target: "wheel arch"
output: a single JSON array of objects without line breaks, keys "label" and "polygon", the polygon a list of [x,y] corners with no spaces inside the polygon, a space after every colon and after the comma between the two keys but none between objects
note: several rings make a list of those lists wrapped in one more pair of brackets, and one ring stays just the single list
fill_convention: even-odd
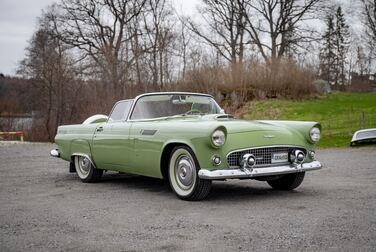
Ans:
[{"label": "wheel arch", "polygon": [[163,179],[168,179],[168,168],[169,158],[173,149],[177,146],[184,146],[190,148],[195,155],[195,149],[189,144],[185,142],[174,141],[166,144],[163,148],[160,161],[160,171],[162,175]]},{"label": "wheel arch", "polygon": [[73,163],[74,161],[74,157],[77,156],[82,156],[88,158],[92,165],[96,168],[96,165],[92,157],[91,151],[91,147],[89,141],[85,139],[75,139],[71,141],[70,152],[71,150],[70,158]]},{"label": "wheel arch", "polygon": [[72,153],[71,156],[71,162],[75,163],[75,157],[78,156],[86,157],[94,167],[95,168],[97,168],[95,164],[90,156],[84,153],[74,152],[76,153]]}]

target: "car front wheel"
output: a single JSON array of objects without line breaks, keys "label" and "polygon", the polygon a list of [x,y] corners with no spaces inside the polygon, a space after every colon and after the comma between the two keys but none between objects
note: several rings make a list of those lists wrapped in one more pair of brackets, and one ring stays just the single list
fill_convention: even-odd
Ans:
[{"label": "car front wheel", "polygon": [[82,182],[90,183],[91,182],[95,182],[99,181],[104,171],[100,169],[96,169],[92,163],[91,162],[89,158],[82,156],[75,156],[74,161],[75,166],[76,170],[77,173]]},{"label": "car front wheel", "polygon": [[305,172],[301,172],[299,173],[295,173],[284,175],[281,177],[277,179],[269,180],[267,182],[271,187],[277,190],[292,190],[296,188],[303,182],[305,174]]},{"label": "car front wheel", "polygon": [[200,179],[198,175],[199,165],[195,156],[191,149],[185,146],[177,146],[172,150],[169,162],[168,173],[169,180],[171,187],[178,197],[184,200],[189,200],[194,201],[201,200],[207,197],[210,191],[211,187],[211,180],[206,180]]}]

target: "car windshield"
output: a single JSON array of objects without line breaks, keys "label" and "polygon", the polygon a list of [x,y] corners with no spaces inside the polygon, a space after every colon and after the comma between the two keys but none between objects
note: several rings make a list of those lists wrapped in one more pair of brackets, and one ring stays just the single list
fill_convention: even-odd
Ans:
[{"label": "car windshield", "polygon": [[175,116],[180,115],[180,116],[193,115],[216,114],[221,112],[220,108],[212,97],[208,96],[201,95],[183,94],[159,94],[157,95],[150,95],[144,96],[138,99],[136,103],[132,114],[130,119],[132,120],[149,119],[163,117]]}]

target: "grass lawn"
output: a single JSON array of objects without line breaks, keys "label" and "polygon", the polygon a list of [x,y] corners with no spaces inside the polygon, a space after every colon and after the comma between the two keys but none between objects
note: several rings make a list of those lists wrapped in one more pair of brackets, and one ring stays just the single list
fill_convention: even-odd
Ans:
[{"label": "grass lawn", "polygon": [[274,99],[255,101],[250,102],[244,109],[242,116],[246,119],[267,119],[290,120],[317,121],[321,123],[322,127],[322,137],[318,145],[320,147],[344,147],[349,146],[352,135],[357,130],[367,128],[376,128],[376,93],[349,93],[337,92],[313,99],[301,101],[297,101]]}]

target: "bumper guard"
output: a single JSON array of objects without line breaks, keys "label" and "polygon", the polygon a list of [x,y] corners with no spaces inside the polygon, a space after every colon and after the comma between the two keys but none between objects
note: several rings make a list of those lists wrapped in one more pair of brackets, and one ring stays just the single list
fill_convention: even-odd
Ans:
[{"label": "bumper guard", "polygon": [[60,157],[60,153],[59,153],[58,149],[54,149],[50,151],[50,155],[53,157],[59,158]]}]

